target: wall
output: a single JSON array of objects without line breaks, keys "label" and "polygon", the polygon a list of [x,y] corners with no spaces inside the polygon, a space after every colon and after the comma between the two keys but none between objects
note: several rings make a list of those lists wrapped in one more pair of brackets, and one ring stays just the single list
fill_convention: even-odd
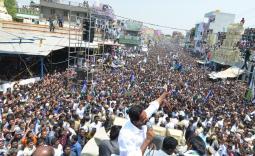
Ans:
[{"label": "wall", "polygon": [[230,14],[224,13],[217,12],[213,13],[215,16],[215,21],[214,21],[210,23],[210,27],[209,28],[213,30],[213,33],[223,32],[227,32],[227,29],[228,25],[234,23],[235,17],[235,15],[234,14]]},{"label": "wall", "polygon": [[[41,13],[42,17],[47,19],[52,16],[55,16],[60,15],[58,16],[64,17],[64,21],[67,22],[68,22],[68,17],[69,11],[67,10],[57,9],[51,8],[45,7],[41,7]],[[74,18],[72,17],[79,15],[81,17],[85,17],[85,13],[81,12],[83,13],[79,12],[73,12],[75,11],[71,12],[72,20],[73,22]],[[51,12],[52,9],[54,9],[54,12],[56,12],[52,15]]]},{"label": "wall", "polygon": [[198,23],[196,26],[195,35],[194,40],[202,40],[203,35],[204,33],[205,27],[205,23]]}]

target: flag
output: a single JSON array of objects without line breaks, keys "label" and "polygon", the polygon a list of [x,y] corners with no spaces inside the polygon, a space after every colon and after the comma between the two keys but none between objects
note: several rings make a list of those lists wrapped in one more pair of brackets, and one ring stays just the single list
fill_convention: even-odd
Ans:
[{"label": "flag", "polygon": [[74,85],[72,85],[71,90],[73,94],[76,92],[76,86]]},{"label": "flag", "polygon": [[135,76],[134,72],[132,72],[130,78],[131,82],[135,81]]},{"label": "flag", "polygon": [[250,82],[248,90],[246,91],[245,98],[246,100],[250,101],[254,99],[254,88],[253,75],[252,78]]},{"label": "flag", "polygon": [[125,83],[125,79],[122,73],[121,76],[121,82],[120,80],[121,84]]},{"label": "flag", "polygon": [[254,82],[253,78],[254,80],[254,75],[252,75],[252,78],[250,83],[249,88],[251,91],[251,100],[254,99]]},{"label": "flag", "polygon": [[83,82],[82,90],[81,88],[81,93],[86,93],[87,87],[87,81],[85,79]]},{"label": "flag", "polygon": [[209,98],[213,96],[213,94],[212,90],[209,90],[208,94],[207,95],[204,100],[205,104],[209,99]]}]

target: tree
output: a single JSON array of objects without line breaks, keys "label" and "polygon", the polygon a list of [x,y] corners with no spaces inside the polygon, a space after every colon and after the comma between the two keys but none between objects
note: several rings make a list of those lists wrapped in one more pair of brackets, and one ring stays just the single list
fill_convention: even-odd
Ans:
[{"label": "tree", "polygon": [[190,39],[193,40],[195,36],[195,30],[196,32],[195,28],[192,28],[190,31]]},{"label": "tree", "polygon": [[16,16],[17,10],[16,6],[17,6],[16,0],[4,0],[4,4],[7,10],[8,14],[12,16],[14,19]]}]

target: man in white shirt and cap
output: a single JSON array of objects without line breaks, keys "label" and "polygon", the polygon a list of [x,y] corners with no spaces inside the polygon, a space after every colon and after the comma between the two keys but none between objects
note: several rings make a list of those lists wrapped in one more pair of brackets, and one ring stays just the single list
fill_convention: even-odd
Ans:
[{"label": "man in white shirt and cap", "polygon": [[164,92],[159,98],[154,101],[150,103],[149,107],[143,111],[143,107],[140,105],[134,105],[130,108],[128,112],[130,120],[126,122],[126,123],[122,128],[120,132],[118,140],[120,152],[120,156],[142,156],[144,153],[146,149],[150,144],[155,135],[152,129],[147,129],[147,128],[146,124],[153,113],[155,113],[163,102],[163,101],[169,93],[168,92]]}]

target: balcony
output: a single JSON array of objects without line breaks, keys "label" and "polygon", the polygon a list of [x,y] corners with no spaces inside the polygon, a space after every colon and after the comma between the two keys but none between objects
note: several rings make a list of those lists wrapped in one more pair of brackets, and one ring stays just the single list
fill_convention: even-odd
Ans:
[{"label": "balcony", "polygon": [[45,7],[59,9],[78,12],[88,12],[89,8],[87,4],[86,6],[86,3],[79,3],[71,2],[70,0],[70,4],[68,0],[32,0],[30,4],[31,6],[40,7]]},{"label": "balcony", "polygon": [[126,21],[125,24],[124,29],[127,31],[133,31],[137,32],[140,31],[143,25],[141,22],[130,21]]},{"label": "balcony", "polygon": [[140,37],[134,36],[121,35],[119,38],[119,43],[122,44],[139,45],[140,45],[141,42]]},{"label": "balcony", "polygon": [[39,16],[40,14],[40,12],[38,10],[29,8],[17,8],[17,14],[22,14],[26,15]]},{"label": "balcony", "polygon": [[93,6],[91,9],[94,15],[103,17],[108,19],[111,20],[115,19],[114,11],[111,6],[104,4],[99,4],[101,5],[97,7]]}]

